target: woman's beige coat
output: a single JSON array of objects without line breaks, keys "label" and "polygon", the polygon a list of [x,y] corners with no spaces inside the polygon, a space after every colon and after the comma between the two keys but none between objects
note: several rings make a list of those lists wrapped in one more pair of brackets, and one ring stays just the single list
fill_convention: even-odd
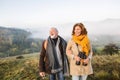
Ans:
[{"label": "woman's beige coat", "polygon": [[[68,58],[69,59],[70,67],[70,75],[79,75],[77,76],[82,75],[88,75],[93,73],[92,67],[91,64],[91,60],[90,58],[89,62],[87,66],[83,66],[82,64],[78,65],[74,64],[76,63],[76,61],[73,57],[73,55],[76,56],[74,55],[78,55],[78,50],[77,46],[73,40],[70,40],[67,45],[66,51],[67,52],[67,50],[71,50],[72,52],[72,54],[67,53]],[[89,54],[90,56],[92,54],[92,50]],[[81,49],[80,45],[79,47],[78,45],[79,49],[80,51]]]}]

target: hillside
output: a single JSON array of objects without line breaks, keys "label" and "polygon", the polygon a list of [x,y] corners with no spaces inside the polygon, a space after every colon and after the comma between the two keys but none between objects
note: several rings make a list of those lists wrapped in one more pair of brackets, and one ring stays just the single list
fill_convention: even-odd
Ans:
[{"label": "hillside", "polygon": [[[113,36],[117,35],[120,41],[119,35],[120,35],[119,27],[120,29],[120,19],[104,19],[106,20],[96,21],[79,21],[77,22],[82,22],[85,26],[88,32],[88,35],[93,35],[91,36],[97,35],[95,36],[104,35],[109,35]],[[76,22],[67,22],[69,23],[58,24],[51,26],[47,25],[49,26],[39,26],[31,27],[30,30],[32,33],[32,37],[42,38],[46,38],[48,35],[50,27],[57,27],[58,30],[60,35],[64,37],[65,39],[66,37],[69,38],[71,37],[72,29],[75,23],[78,23]]]},{"label": "hillside", "polygon": [[0,27],[0,57],[4,57],[13,56],[17,55],[30,53],[34,52],[38,52],[40,49],[41,40],[39,39],[34,39],[29,37],[31,34],[32,33],[22,29],[12,28]]},{"label": "hillside", "polygon": [[2,27],[0,25],[0,41],[1,45],[3,43],[10,43],[11,44],[15,41],[12,41],[16,39],[16,41],[19,40],[20,37],[22,39],[28,37],[31,33],[21,29],[14,28],[10,28]]},{"label": "hillside", "polygon": [[[24,57],[20,59],[17,58],[17,56],[13,57],[11,57],[0,59],[0,79],[3,80],[42,80],[39,76],[39,71],[38,67],[39,59],[39,53],[35,53],[33,54],[21,55]],[[108,55],[104,55],[100,56],[97,55],[93,57],[92,62],[92,63],[94,74],[87,77],[89,78],[86,80],[120,80],[120,65],[119,67],[120,63],[120,55],[111,55],[113,56]],[[71,77],[67,77],[67,79],[65,80],[71,80]],[[48,77],[47,77],[43,80],[48,80]]]}]

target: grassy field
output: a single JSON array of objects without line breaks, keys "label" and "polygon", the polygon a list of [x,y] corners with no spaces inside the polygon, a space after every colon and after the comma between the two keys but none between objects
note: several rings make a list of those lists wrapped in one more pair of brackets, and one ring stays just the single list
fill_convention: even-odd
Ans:
[{"label": "grassy field", "polygon": [[[0,61],[0,80],[42,80],[39,76],[39,71],[38,67],[39,59],[39,53],[33,53],[35,54],[31,54],[23,55],[23,57],[14,56],[14,57],[1,58]],[[111,55],[107,55],[97,56],[97,55],[93,57],[92,62],[94,73],[93,75],[88,76],[88,79],[86,80],[120,80],[120,55],[115,55],[109,56]],[[67,80],[71,80],[71,77],[68,77]],[[45,79],[43,80],[48,80],[48,77]]]},{"label": "grassy field", "polygon": [[16,59],[17,56],[13,57],[11,57],[0,59],[0,79],[3,80],[37,80],[38,77],[39,79],[38,70],[39,72],[38,68],[39,54],[35,53],[36,54],[29,54],[22,56],[24,57],[20,59]]}]

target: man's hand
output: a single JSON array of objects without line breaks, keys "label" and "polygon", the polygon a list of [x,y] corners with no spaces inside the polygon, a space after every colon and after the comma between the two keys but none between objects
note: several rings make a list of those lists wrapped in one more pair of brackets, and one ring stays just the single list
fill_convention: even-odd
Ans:
[{"label": "man's hand", "polygon": [[45,72],[41,72],[38,74],[42,77],[45,77]]}]

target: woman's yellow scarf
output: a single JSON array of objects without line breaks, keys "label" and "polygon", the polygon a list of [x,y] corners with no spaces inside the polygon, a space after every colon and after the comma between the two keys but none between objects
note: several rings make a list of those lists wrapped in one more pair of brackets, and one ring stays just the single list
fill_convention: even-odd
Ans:
[{"label": "woman's yellow scarf", "polygon": [[73,41],[82,47],[82,51],[86,53],[87,57],[90,50],[90,43],[88,38],[87,35],[83,35],[77,36],[73,35],[72,38]]}]

